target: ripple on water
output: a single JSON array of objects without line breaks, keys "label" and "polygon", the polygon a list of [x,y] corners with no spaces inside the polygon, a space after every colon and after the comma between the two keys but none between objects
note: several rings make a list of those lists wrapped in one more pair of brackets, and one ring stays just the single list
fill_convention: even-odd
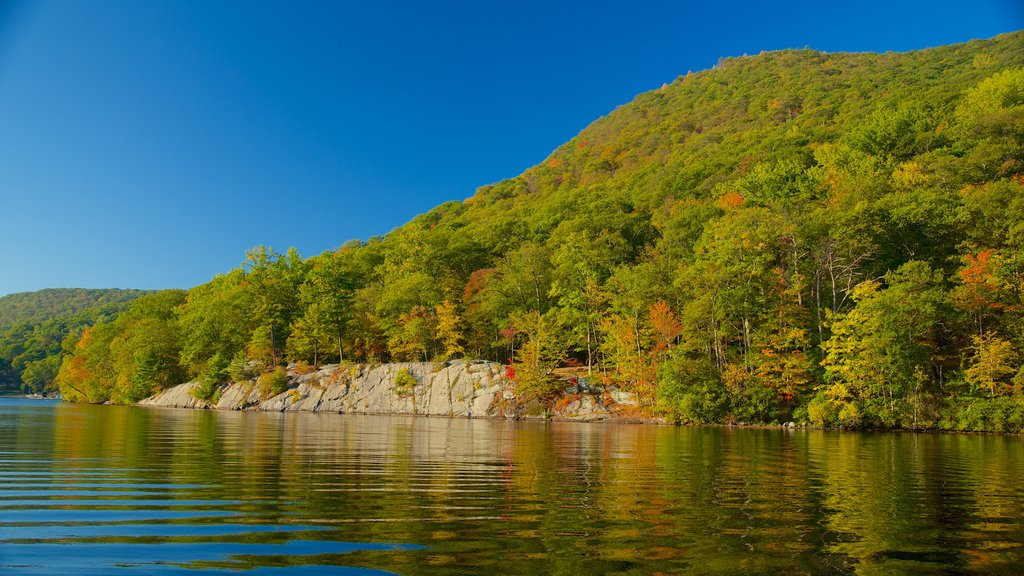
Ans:
[{"label": "ripple on water", "polygon": [[1024,562],[1024,451],[1020,440],[904,434],[842,434],[802,431],[498,422],[326,415],[227,413],[64,406],[33,409],[30,418],[0,404],[0,574],[27,574],[380,574],[374,569],[403,574],[680,574],[1015,573]]}]

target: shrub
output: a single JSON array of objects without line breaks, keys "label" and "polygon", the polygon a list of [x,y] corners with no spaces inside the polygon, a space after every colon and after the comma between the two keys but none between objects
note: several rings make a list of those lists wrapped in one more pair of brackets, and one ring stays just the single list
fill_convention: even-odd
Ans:
[{"label": "shrub", "polygon": [[393,381],[394,391],[396,395],[403,397],[411,396],[417,383],[416,378],[407,369],[403,368],[396,373]]},{"label": "shrub", "polygon": [[294,371],[296,375],[304,375],[312,373],[317,371],[316,367],[304,361],[295,362]]},{"label": "shrub", "polygon": [[198,383],[190,390],[190,394],[196,399],[205,401],[211,399],[217,390],[217,383],[200,379]]},{"label": "shrub", "polygon": [[946,416],[941,423],[942,427],[957,430],[1018,433],[1024,430],[1024,398],[1016,397],[997,397],[993,398],[971,397],[961,397],[952,402]]},{"label": "shrub", "polygon": [[266,398],[272,397],[282,393],[288,389],[288,379],[286,371],[281,367],[277,367],[272,371],[262,374],[257,381],[257,386],[261,397]]},{"label": "shrub", "polygon": [[859,428],[871,423],[865,420],[863,402],[847,400],[842,392],[846,389],[840,385],[820,391],[811,398],[806,409],[808,419],[813,425],[824,428]]}]

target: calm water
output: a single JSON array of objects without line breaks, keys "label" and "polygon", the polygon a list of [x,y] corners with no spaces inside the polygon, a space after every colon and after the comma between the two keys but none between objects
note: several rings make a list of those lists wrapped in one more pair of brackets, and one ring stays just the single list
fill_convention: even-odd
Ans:
[{"label": "calm water", "polygon": [[624,425],[501,422],[395,417],[236,413],[65,405],[41,401],[0,399],[0,574],[360,574],[933,574],[1024,573],[1024,439],[988,436],[833,433],[773,430],[736,430]]}]

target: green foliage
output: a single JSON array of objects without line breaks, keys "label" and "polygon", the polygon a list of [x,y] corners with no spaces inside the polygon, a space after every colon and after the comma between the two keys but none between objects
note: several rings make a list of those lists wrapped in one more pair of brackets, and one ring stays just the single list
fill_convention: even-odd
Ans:
[{"label": "green foliage", "polygon": [[117,311],[124,309],[131,301],[152,291],[111,289],[45,289],[40,291],[10,294],[0,298],[0,331],[21,324],[36,325],[58,317],[72,316],[85,311],[98,308]]},{"label": "green foliage", "polygon": [[1018,433],[1024,432],[1024,398],[1020,397],[1010,398],[982,398],[969,396],[952,399],[941,424],[943,428],[952,430]]},{"label": "green foliage", "polygon": [[407,397],[412,395],[417,384],[416,378],[405,368],[401,368],[396,374],[393,381],[393,389],[395,394],[402,397]]},{"label": "green foliage", "polygon": [[48,289],[35,292],[12,294],[0,298],[0,388],[19,389],[28,392],[41,392],[55,390],[54,382],[64,353],[62,342],[72,334],[76,338],[83,328],[96,322],[110,319],[127,309],[132,300],[149,292],[137,290]]},{"label": "green foliage", "polygon": [[[927,263],[912,261],[885,276],[886,288],[876,281],[864,281],[853,290],[852,297],[857,305],[849,312],[838,317],[832,324],[832,338],[822,344],[825,355],[823,362],[830,398],[841,405],[849,404],[843,423],[891,426],[908,425],[911,398],[920,395],[929,384],[932,363],[939,351],[941,323],[946,313],[947,298],[940,273],[931,270]],[[854,418],[854,412],[860,415],[860,419]]]},{"label": "green foliage", "polygon": [[990,397],[1009,394],[1013,389],[1009,378],[1018,373],[1019,365],[1017,354],[1011,342],[994,335],[977,335],[972,338],[971,356],[970,365],[964,370],[964,378],[974,391],[986,393]]},{"label": "green foliage", "polygon": [[98,324],[85,330],[62,363],[56,381],[63,396],[72,401],[131,403],[142,399],[164,388],[182,382],[186,375],[178,363],[180,347],[175,311],[185,301],[185,292],[178,290],[166,290],[141,297],[134,301],[128,310],[110,322]]},{"label": "green foliage", "polygon": [[278,395],[286,391],[289,386],[289,382],[287,374],[283,367],[279,366],[270,371],[262,374],[258,378],[256,383],[260,396],[265,399]]},{"label": "green foliage", "polygon": [[248,360],[243,352],[239,351],[230,362],[227,370],[230,377],[233,382],[244,382],[252,380],[256,378],[260,375],[260,367],[258,363]]},{"label": "green foliage", "polygon": [[659,380],[658,397],[659,407],[671,417],[681,422],[694,423],[707,423],[720,422],[727,412],[729,402],[727,392],[722,383],[719,375],[708,358],[693,359],[678,357],[662,364],[658,376]]},{"label": "green foliage", "polygon": [[552,374],[553,369],[557,366],[564,352],[557,334],[550,321],[536,311],[513,315],[509,320],[512,328],[522,341],[513,362],[515,376],[516,392],[523,397],[549,397],[560,391],[560,383]]},{"label": "green foliage", "polygon": [[210,400],[218,390],[219,385],[225,382],[229,376],[229,361],[217,352],[208,362],[200,376],[198,385],[193,388],[192,395],[201,400]]},{"label": "green foliage", "polygon": [[[614,110],[517,177],[481,188],[465,202],[448,202],[380,238],[351,243],[307,260],[260,246],[248,252],[240,267],[191,290],[168,314],[135,312],[131,319],[101,322],[65,343],[59,379],[73,400],[121,402],[165,384],[156,374],[204,375],[215,357],[232,359],[229,371],[236,381],[253,377],[249,370],[291,362],[423,360],[477,356],[511,364],[519,394],[550,400],[565,387],[554,371],[567,366],[636,394],[643,410],[659,409],[682,421],[780,422],[796,418],[824,426],[1011,428],[1024,375],[1024,297],[1024,32],[984,41],[900,54],[835,54],[790,50],[724,60],[714,69],[687,75]],[[0,374],[27,373],[32,382],[44,381],[54,366],[16,346],[0,356]],[[8,342],[38,341],[57,347],[66,332],[49,333],[20,325]]]}]

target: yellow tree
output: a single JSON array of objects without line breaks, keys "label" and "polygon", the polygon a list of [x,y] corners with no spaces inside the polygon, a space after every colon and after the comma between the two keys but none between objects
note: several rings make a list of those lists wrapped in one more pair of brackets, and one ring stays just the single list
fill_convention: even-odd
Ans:
[{"label": "yellow tree", "polygon": [[639,326],[634,318],[617,314],[603,318],[598,328],[604,335],[602,349],[606,356],[614,365],[615,380],[625,385],[634,391],[640,401],[649,404],[655,400],[656,364],[651,357],[650,332],[647,326]]},{"label": "yellow tree", "polygon": [[1017,358],[1017,354],[1010,342],[992,334],[974,336],[972,349],[973,355],[969,366],[965,369],[964,374],[967,382],[978,389],[983,389],[988,391],[990,397],[1003,393],[1010,389],[1008,379],[1018,371],[1014,368]]},{"label": "yellow tree", "polygon": [[549,321],[536,310],[523,313],[513,313],[508,319],[517,336],[525,337],[526,341],[518,349],[514,364],[514,368],[517,392],[523,395],[550,396],[558,392],[558,382],[552,375],[552,371],[562,358],[563,351],[559,344],[559,338]]},{"label": "yellow tree", "polygon": [[444,349],[444,358],[449,359],[464,355],[464,348],[461,343],[463,339],[462,320],[454,303],[447,299],[435,307],[436,321],[436,334]]}]

